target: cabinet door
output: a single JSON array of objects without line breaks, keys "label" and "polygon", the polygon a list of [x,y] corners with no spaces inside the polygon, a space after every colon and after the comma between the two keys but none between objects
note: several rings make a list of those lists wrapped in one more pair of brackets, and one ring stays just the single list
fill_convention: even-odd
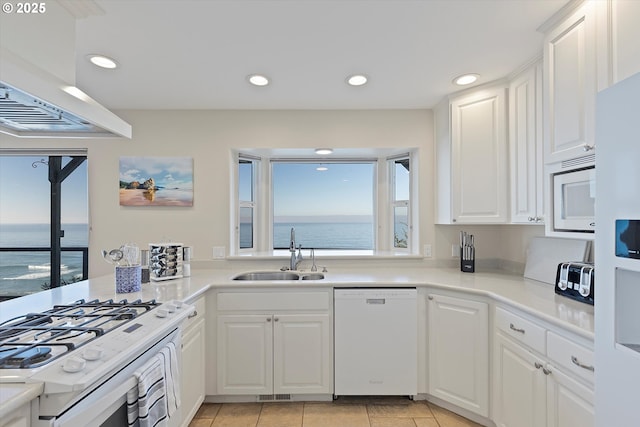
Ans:
[{"label": "cabinet door", "polygon": [[204,399],[205,391],[205,332],[204,319],[201,319],[198,323],[191,325],[182,338],[182,375],[181,380],[182,384],[181,391],[183,426],[187,425],[194,416]]},{"label": "cabinet door", "polygon": [[542,66],[538,64],[533,66],[518,76],[510,83],[509,92],[509,132],[511,191],[511,223],[519,223],[537,224],[544,222],[543,196],[542,119],[541,97],[542,93],[541,82]]},{"label": "cabinet door", "polygon": [[548,410],[547,423],[547,427],[569,427],[573,426],[588,427],[595,427],[594,399],[594,394],[593,390],[579,383],[555,367],[548,365],[547,367],[549,374],[547,377],[547,406]]},{"label": "cabinet door", "polygon": [[504,87],[485,90],[471,96],[455,100],[451,104],[452,177],[452,221],[458,223],[504,223],[507,219],[507,163],[505,93]]},{"label": "cabinet door", "polygon": [[429,394],[486,417],[489,411],[488,311],[488,307],[486,303],[438,295],[428,295],[428,314]]},{"label": "cabinet door", "polygon": [[592,2],[586,2],[578,10],[549,32],[545,37],[544,51],[545,61],[544,89],[545,99],[545,163],[554,163],[582,156],[595,145],[594,137],[595,129],[596,65],[595,15]]},{"label": "cabinet door", "polygon": [[544,427],[546,423],[546,379],[541,370],[543,362],[523,347],[512,342],[498,332],[495,336],[493,413],[494,421],[498,427]]},{"label": "cabinet door", "polygon": [[331,322],[328,314],[308,315],[275,315],[273,320],[274,332],[274,394],[332,393],[332,367]]},{"label": "cabinet door", "polygon": [[272,315],[219,315],[217,329],[217,382],[219,394],[272,394],[273,385],[272,374],[273,353],[272,332]]}]

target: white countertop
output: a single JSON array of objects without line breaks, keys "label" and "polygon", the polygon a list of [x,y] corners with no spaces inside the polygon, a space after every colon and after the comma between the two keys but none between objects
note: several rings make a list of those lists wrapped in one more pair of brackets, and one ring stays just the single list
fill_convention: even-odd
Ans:
[{"label": "white countertop", "polygon": [[[553,286],[499,270],[464,273],[454,268],[380,268],[331,268],[325,273],[325,279],[316,281],[233,281],[232,277],[246,270],[212,269],[194,269],[191,277],[143,284],[140,293],[116,294],[113,275],[100,277],[0,303],[0,322],[28,313],[46,310],[57,304],[63,304],[82,299],[146,300],[155,299],[160,302],[175,300],[188,301],[193,300],[212,288],[237,289],[260,288],[283,288],[300,289],[312,287],[369,287],[374,286],[397,287],[417,287],[426,286],[435,290],[461,291],[470,294],[492,298],[497,302],[513,306],[592,341],[594,337],[594,307],[555,294]],[[42,384],[0,384],[0,418],[41,394],[43,389]]]},{"label": "white countertop", "polygon": [[454,268],[374,268],[330,268],[322,281],[233,281],[232,277],[246,270],[212,269],[192,269],[192,277],[143,284],[141,292],[116,294],[113,275],[100,277],[0,303],[0,322],[26,313],[46,310],[57,304],[63,304],[82,299],[112,299],[116,300],[155,299],[160,302],[175,300],[190,301],[212,288],[263,288],[352,287],[383,286],[391,287],[412,286],[425,286],[486,296],[530,313],[593,341],[594,321],[594,307],[555,294],[553,286],[500,270],[480,271],[473,273],[463,273]]}]

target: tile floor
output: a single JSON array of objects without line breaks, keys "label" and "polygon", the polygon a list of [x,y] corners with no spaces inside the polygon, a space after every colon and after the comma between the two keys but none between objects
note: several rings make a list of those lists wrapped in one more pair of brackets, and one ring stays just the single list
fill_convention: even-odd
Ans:
[{"label": "tile floor", "polygon": [[480,425],[425,401],[413,401],[394,398],[394,400],[382,400],[377,398],[328,402],[279,402],[257,403],[204,403],[190,424],[190,427],[481,427]]}]

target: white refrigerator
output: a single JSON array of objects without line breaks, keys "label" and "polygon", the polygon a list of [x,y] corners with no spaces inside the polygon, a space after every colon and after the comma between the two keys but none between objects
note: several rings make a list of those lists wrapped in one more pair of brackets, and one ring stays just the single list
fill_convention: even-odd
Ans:
[{"label": "white refrigerator", "polygon": [[595,251],[596,284],[595,293],[595,381],[596,427],[630,426],[640,426],[640,72],[599,93],[597,98],[596,117],[596,228]]}]

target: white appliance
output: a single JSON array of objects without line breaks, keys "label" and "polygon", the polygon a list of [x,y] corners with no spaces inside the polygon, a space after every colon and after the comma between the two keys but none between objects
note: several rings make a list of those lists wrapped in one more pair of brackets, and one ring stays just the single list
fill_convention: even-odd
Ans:
[{"label": "white appliance", "polygon": [[595,198],[596,194],[595,179],[595,167],[584,168],[561,172],[553,175],[553,227],[555,231],[569,231],[594,232],[595,228]]},{"label": "white appliance", "polygon": [[[180,366],[181,323],[194,311],[194,307],[177,301],[160,304],[154,301],[87,301],[81,300],[70,304],[58,305],[40,313],[30,313],[3,321],[0,325],[0,383],[44,383],[44,392],[31,406],[33,427],[117,426],[127,425],[127,392],[139,384],[134,374],[171,342],[177,350],[177,365]],[[180,408],[169,420],[168,426],[177,426],[180,421]]]},{"label": "white appliance", "polygon": [[[640,72],[599,93],[597,98],[596,119],[596,136],[597,190],[595,255],[597,291],[597,300],[595,306],[595,383],[596,427],[619,426],[640,426],[640,261],[629,252],[616,251],[616,242],[621,240],[631,243],[629,249],[637,248],[631,235],[616,235],[616,223],[620,224],[626,221],[631,224],[640,219],[640,97]],[[633,233],[637,242],[640,233],[637,227]]]},{"label": "white appliance", "polygon": [[405,395],[412,396],[417,394],[417,289],[361,289],[334,289],[334,307],[335,395]]}]

